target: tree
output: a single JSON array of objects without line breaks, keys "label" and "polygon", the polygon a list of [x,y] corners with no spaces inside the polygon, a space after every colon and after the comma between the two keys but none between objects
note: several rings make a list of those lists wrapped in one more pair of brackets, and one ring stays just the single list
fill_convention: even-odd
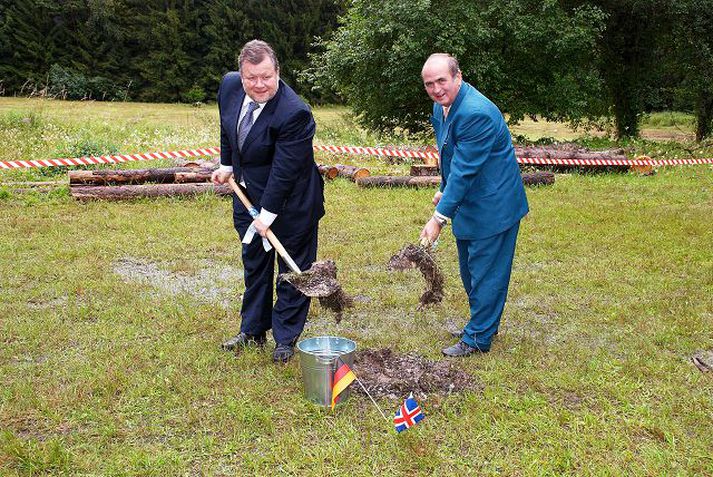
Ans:
[{"label": "tree", "polygon": [[41,89],[46,81],[46,75],[54,59],[60,52],[56,41],[62,26],[55,20],[58,13],[55,3],[45,0],[28,0],[23,2],[15,2],[3,8],[0,26],[0,51],[3,59],[0,63],[0,77],[5,82],[4,87],[9,91],[22,90],[26,85],[32,88]]},{"label": "tree", "polygon": [[647,105],[657,94],[665,73],[663,56],[668,55],[671,26],[671,6],[678,0],[564,0],[560,3],[569,8],[593,5],[606,15],[606,26],[599,40],[598,48],[601,53],[598,68],[604,81],[615,120],[617,137],[636,137],[639,133],[639,120]]},{"label": "tree", "polygon": [[354,110],[365,125],[380,131],[401,127],[413,132],[425,129],[430,111],[430,102],[420,81],[420,72],[423,62],[430,53],[441,51],[450,53],[459,58],[464,77],[497,103],[515,121],[527,115],[540,115],[548,119],[573,120],[592,119],[602,112],[602,103],[598,101],[601,84],[594,67],[595,42],[603,20],[598,10],[583,6],[568,10],[561,8],[556,1],[514,0],[450,1],[418,0],[411,2],[392,0],[376,3],[365,0],[354,0],[342,21],[341,25],[331,38],[322,42],[324,52],[313,59],[310,75],[325,87],[333,87]]},{"label": "tree", "polygon": [[693,106],[696,117],[696,140],[701,141],[713,134],[713,0],[681,0],[675,3],[672,16],[674,27],[673,41],[675,46],[674,55],[676,71],[684,77],[679,86],[679,91]]}]

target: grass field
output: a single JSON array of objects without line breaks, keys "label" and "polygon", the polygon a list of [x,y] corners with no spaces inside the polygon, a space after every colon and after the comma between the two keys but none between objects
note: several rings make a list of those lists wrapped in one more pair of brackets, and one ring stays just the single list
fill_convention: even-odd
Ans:
[{"label": "grass field", "polygon": [[[713,475],[713,373],[701,373],[689,360],[694,353],[713,350],[713,168],[700,166],[662,169],[652,176],[559,174],[554,186],[527,190],[531,212],[522,223],[509,298],[500,332],[491,353],[455,362],[479,382],[483,391],[429,396],[421,402],[427,417],[419,426],[399,436],[366,399],[356,394],[332,414],[303,399],[299,362],[273,366],[270,347],[235,356],[221,352],[217,345],[237,330],[242,284],[238,242],[229,217],[230,202],[207,195],[190,200],[167,199],[109,203],[76,203],[62,187],[50,193],[13,193],[12,181],[62,178],[67,171],[0,171],[0,475],[320,475]],[[467,306],[458,276],[454,239],[446,230],[436,255],[447,279],[444,304],[421,311],[415,309],[424,284],[417,272],[387,273],[388,257],[416,237],[431,212],[432,190],[360,189],[341,178],[326,185],[327,215],[321,223],[319,259],[334,258],[345,290],[371,298],[348,312],[340,324],[315,303],[304,337],[333,333],[356,340],[360,349],[387,348],[441,361],[440,349],[451,342],[446,325],[465,320]],[[173,105],[67,103],[0,98],[0,160],[66,156],[84,150],[94,154],[178,149],[217,145],[215,109]],[[320,143],[373,144],[377,138],[357,128],[342,108],[316,109]],[[624,144],[629,152],[656,157],[712,157],[710,144],[642,140]],[[368,160],[375,171],[405,171],[405,165]],[[559,135],[528,122],[530,138]],[[400,402],[382,398],[380,406],[392,414]],[[359,163],[362,159],[322,156],[319,160]],[[604,138],[583,138],[582,144],[614,144]],[[663,136],[670,125],[644,129]],[[380,138],[380,143],[399,143],[399,138]]]}]

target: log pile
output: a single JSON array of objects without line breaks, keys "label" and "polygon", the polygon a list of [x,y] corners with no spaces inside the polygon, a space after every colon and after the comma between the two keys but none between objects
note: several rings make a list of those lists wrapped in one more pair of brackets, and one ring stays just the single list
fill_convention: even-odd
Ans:
[{"label": "log pile", "polygon": [[182,167],[124,170],[81,170],[69,172],[70,195],[79,201],[98,200],[123,200],[147,197],[189,197],[208,192],[212,192],[218,195],[229,195],[231,191],[229,186],[216,186],[210,182],[211,174],[218,166],[207,164],[196,167]]},{"label": "log pile", "polygon": [[[441,180],[440,176],[371,176],[362,178],[356,180],[357,185],[361,187],[434,187],[440,185]],[[549,185],[554,184],[555,180],[554,173],[546,171],[539,171],[531,173],[521,173],[521,175],[524,185],[528,186]]]},{"label": "log pile", "polygon": [[[609,160],[626,161],[627,159],[624,149],[618,149],[599,151],[590,151],[587,149],[569,144],[561,144],[563,145],[546,147],[538,146],[515,146],[515,154],[518,159],[539,158],[561,160],[594,160],[605,161]],[[543,168],[557,172],[566,172],[574,170],[598,172],[626,172],[632,167],[627,165],[619,166],[573,165],[542,165],[528,164],[529,167]]]}]

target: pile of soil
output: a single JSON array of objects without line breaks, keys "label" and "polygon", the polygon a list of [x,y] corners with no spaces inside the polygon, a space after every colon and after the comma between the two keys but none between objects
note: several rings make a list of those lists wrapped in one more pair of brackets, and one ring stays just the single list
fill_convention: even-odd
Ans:
[{"label": "pile of soil", "polygon": [[391,257],[387,265],[388,271],[401,271],[413,268],[418,268],[424,277],[426,284],[426,289],[420,298],[419,303],[419,309],[431,304],[441,302],[444,295],[443,289],[444,285],[444,278],[434,258],[430,249],[420,245],[411,244],[407,244],[396,254]]},{"label": "pile of soil", "polygon": [[344,292],[337,279],[337,270],[335,262],[331,260],[316,262],[310,267],[310,269],[299,274],[295,273],[284,273],[279,278],[291,284],[302,293],[307,296],[319,298],[320,304],[324,307],[331,310],[335,313],[335,317],[337,324],[341,321],[343,311],[347,308],[353,306],[354,299]]},{"label": "pile of soil", "polygon": [[[431,394],[438,394],[442,395],[469,390],[482,391],[482,386],[473,376],[458,368],[448,361],[430,361],[416,354],[396,355],[389,349],[369,349],[356,353],[354,363],[354,372],[373,398],[402,399],[412,393],[419,399],[427,398]],[[365,394],[361,386],[353,385],[351,390],[358,393]]]}]

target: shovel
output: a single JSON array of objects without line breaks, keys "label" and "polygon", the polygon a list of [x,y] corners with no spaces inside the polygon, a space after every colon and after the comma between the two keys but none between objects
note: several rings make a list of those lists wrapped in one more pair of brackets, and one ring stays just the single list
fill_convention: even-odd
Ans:
[{"label": "shovel", "polygon": [[[283,259],[293,273],[300,274],[302,273],[300,269],[296,264],[284,247],[272,231],[273,230],[267,229],[267,239]],[[229,179],[229,183],[232,188],[253,219],[255,219],[259,216],[259,212],[257,210],[252,204],[247,196],[240,186],[235,181],[232,175]]]},{"label": "shovel", "polygon": [[[330,260],[314,263],[309,270],[302,272],[273,232],[268,228],[266,237],[293,273],[280,275],[280,279],[287,281],[306,296],[319,298],[321,305],[335,312],[338,323],[341,319],[341,315],[344,309],[353,305],[353,298],[346,294],[342,289],[336,278],[336,265]],[[246,194],[231,175],[228,182],[253,219],[258,217],[259,213],[250,201]]]}]

